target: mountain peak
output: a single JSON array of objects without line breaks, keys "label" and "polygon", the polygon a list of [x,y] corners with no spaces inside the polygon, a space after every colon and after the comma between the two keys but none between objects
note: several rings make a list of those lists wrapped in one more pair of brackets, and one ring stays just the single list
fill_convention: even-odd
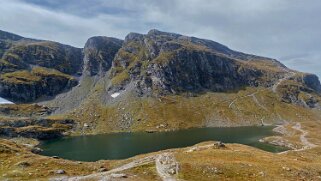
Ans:
[{"label": "mountain peak", "polygon": [[174,33],[166,32],[155,29],[150,29],[152,30],[148,31],[147,35],[151,36],[155,35],[154,36],[164,35],[162,36],[169,36],[174,38],[178,38],[178,37],[182,36],[182,35]]},{"label": "mountain peak", "polygon": [[88,39],[86,43],[83,51],[84,55],[83,62],[84,63],[83,72],[87,75],[93,76],[96,75],[103,75],[109,70],[112,65],[112,62],[117,51],[121,48],[123,41],[115,38],[100,36],[96,36]]},{"label": "mountain peak", "polygon": [[23,37],[15,34],[0,30],[0,40],[8,40],[17,41],[23,39]]}]

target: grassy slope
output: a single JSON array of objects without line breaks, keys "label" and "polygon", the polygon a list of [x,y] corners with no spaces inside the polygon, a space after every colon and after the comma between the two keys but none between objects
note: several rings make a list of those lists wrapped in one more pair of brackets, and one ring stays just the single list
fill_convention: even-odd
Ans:
[{"label": "grassy slope", "polygon": [[[78,131],[82,131],[82,126],[85,122],[92,127],[87,129],[88,133],[100,133],[116,131],[124,131],[153,130],[157,131],[195,127],[214,126],[240,126],[251,125],[272,124],[282,123],[285,120],[299,121],[304,120],[315,120],[319,112],[314,112],[307,108],[282,102],[277,95],[268,89],[262,88],[246,88],[237,92],[223,93],[216,93],[210,92],[199,95],[195,97],[189,97],[182,95],[169,96],[156,98],[139,98],[131,95],[131,92],[122,93],[121,95],[107,104],[101,102],[102,99],[107,98],[112,99],[109,95],[101,93],[105,86],[95,86],[89,95],[79,106],[63,116],[74,119],[79,123]],[[166,125],[161,128],[157,128],[161,124]],[[58,117],[61,115],[55,115],[51,117]]]}]

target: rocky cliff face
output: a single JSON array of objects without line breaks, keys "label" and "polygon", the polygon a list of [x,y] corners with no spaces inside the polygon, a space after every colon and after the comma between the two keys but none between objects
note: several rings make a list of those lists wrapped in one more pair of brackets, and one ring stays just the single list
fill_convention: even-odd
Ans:
[{"label": "rocky cliff face", "polygon": [[123,89],[129,82],[134,82],[139,93],[142,94],[151,94],[155,93],[168,94],[183,92],[222,91],[235,90],[245,86],[270,86],[273,81],[284,74],[286,67],[275,60],[267,58],[250,55],[234,51],[218,43],[212,41],[183,36],[183,35],[161,32],[156,30],[152,30],[146,35],[131,33],[126,38],[124,44],[115,57],[111,78],[114,85],[113,89]]},{"label": "rocky cliff face", "polygon": [[111,68],[114,57],[118,50],[121,48],[123,41],[115,38],[104,37],[98,36],[100,37],[93,37],[89,39],[86,43],[83,51],[84,55],[84,74],[87,75],[91,76],[100,75],[102,76]]},{"label": "rocky cliff face", "polygon": [[81,49],[76,48],[61,44],[53,42],[45,41],[40,42],[24,43],[19,43],[8,50],[3,55],[2,59],[6,60],[10,62],[20,62],[25,65],[26,68],[29,65],[35,65],[55,69],[61,72],[68,74],[75,74],[81,71],[82,62],[81,59],[82,55],[81,53]]},{"label": "rocky cliff face", "polygon": [[62,73],[58,71],[42,68],[36,67],[38,68],[33,68],[30,72],[25,70],[23,71],[18,71],[10,73],[0,74],[0,96],[16,102],[31,102],[43,96],[53,96],[59,93],[72,87],[77,85],[77,80],[70,76]]},{"label": "rocky cliff face", "polygon": [[55,69],[61,72],[68,74],[76,74],[77,72],[81,72],[82,63],[82,49],[73,47],[55,42],[50,41],[38,40],[31,39],[22,37],[21,36],[2,31],[0,31],[0,57],[2,64],[0,62],[0,69],[5,69],[5,62],[16,66],[20,69],[27,68],[34,65]]},{"label": "rocky cliff face", "polygon": [[26,38],[6,32],[0,31],[0,95],[10,100],[17,102],[31,102],[43,96],[53,96],[76,85],[77,85],[77,80],[69,75],[81,74],[82,68],[82,50],[80,49],[54,42],[48,41],[35,40]]}]

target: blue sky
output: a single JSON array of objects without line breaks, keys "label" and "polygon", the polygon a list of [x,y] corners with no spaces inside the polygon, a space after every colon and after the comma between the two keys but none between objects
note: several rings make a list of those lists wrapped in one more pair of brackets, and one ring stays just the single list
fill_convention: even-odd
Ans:
[{"label": "blue sky", "polygon": [[321,1],[317,0],[228,0],[128,0],[9,0],[0,0],[0,29],[16,33],[27,37],[52,40],[79,47],[82,47],[90,36],[100,35],[123,38],[130,32],[146,33],[150,29],[156,29],[209,39],[219,42],[239,51],[275,58],[291,68],[306,72],[314,73],[321,77]]}]

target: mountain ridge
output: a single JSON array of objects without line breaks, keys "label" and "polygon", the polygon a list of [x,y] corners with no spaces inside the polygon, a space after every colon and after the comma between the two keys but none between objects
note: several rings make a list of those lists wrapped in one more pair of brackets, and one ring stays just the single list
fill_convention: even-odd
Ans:
[{"label": "mountain ridge", "polygon": [[[1,49],[7,54],[12,52],[11,58],[1,59],[0,70],[8,70],[0,72],[0,96],[16,102],[37,103],[54,109],[48,118],[69,119],[77,122],[75,129],[77,132],[84,129],[82,125],[89,125],[88,132],[106,132],[112,131],[160,129],[160,125],[167,125],[163,129],[177,129],[191,127],[224,126],[257,125],[262,124],[262,119],[269,124],[274,124],[280,122],[279,115],[293,119],[287,112],[293,106],[297,109],[320,109],[320,83],[317,76],[291,70],[275,59],[242,53],[230,49],[226,46],[213,41],[155,30],[151,30],[146,34],[130,33],[122,40],[116,38],[100,36],[91,37],[82,49],[59,45],[54,42],[41,41],[22,43],[23,47],[27,48],[16,51],[18,45],[13,43],[9,50]],[[63,56],[66,49],[72,49],[77,56]],[[75,67],[71,69],[66,62],[76,62]],[[38,47],[30,51],[29,46],[34,47],[34,43]],[[43,62],[52,62],[44,67]],[[19,67],[19,62],[27,67]],[[196,108],[199,116],[194,113]],[[280,108],[284,113],[277,112]],[[56,61],[55,57],[62,57]]]}]

